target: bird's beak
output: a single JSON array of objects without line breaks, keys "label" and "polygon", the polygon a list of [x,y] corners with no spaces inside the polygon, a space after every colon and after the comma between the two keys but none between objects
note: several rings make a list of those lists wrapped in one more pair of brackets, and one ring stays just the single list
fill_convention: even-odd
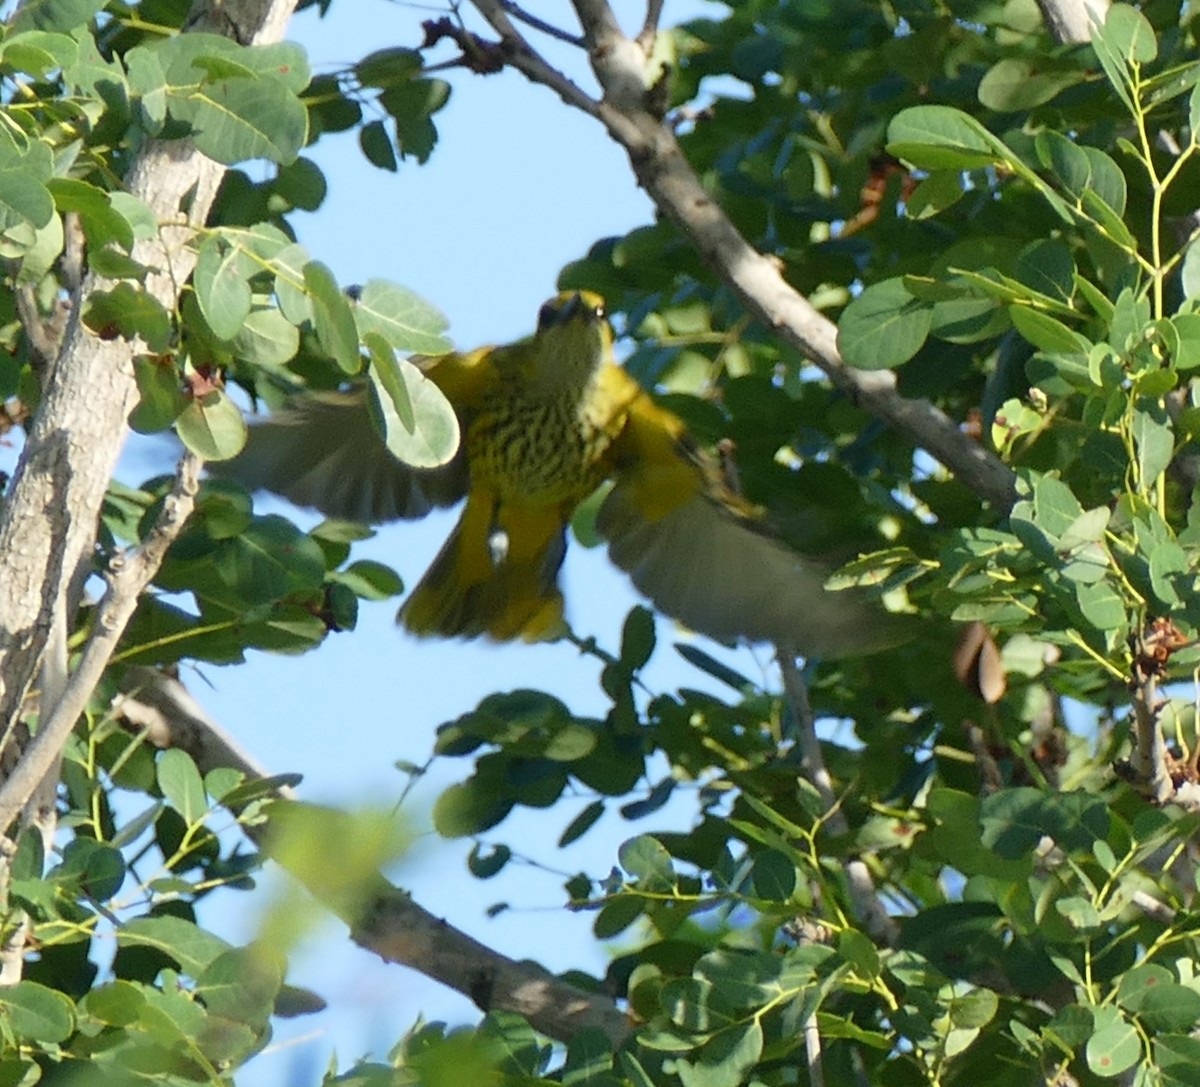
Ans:
[{"label": "bird's beak", "polygon": [[566,324],[572,321],[585,310],[583,298],[579,292],[573,292],[558,312],[556,324]]}]

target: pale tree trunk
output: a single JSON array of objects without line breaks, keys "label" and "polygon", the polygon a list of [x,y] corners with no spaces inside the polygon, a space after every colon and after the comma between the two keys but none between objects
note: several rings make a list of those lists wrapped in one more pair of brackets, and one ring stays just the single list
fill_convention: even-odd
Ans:
[{"label": "pale tree trunk", "polygon": [[[132,361],[140,346],[120,339],[104,341],[87,332],[79,319],[82,300],[107,283],[88,272],[72,282],[69,317],[57,354],[42,373],[42,395],[0,515],[0,716],[0,759],[12,799],[0,830],[0,843],[17,811],[49,842],[56,826],[55,802],[62,746],[89,692],[67,689],[67,640],[69,625],[90,568],[101,505],[127,433],[127,418],[138,397]],[[225,169],[199,153],[190,141],[151,142],[136,157],[126,179],[126,189],[147,204],[163,227],[156,238],[137,242],[132,257],[156,271],[146,279],[146,290],[171,312],[195,260],[187,244],[195,227],[204,223]],[[221,33],[245,43],[279,41],[297,0],[204,0],[192,11],[191,28]],[[0,950],[0,985],[14,984],[21,977],[27,925],[18,922]],[[88,674],[98,676],[133,608],[132,599],[97,620],[108,622],[120,611],[120,624],[92,641]],[[38,713],[46,733],[31,746],[19,716],[33,687],[41,686]],[[192,495],[182,493],[174,513],[185,519]],[[0,864],[0,898],[7,899],[8,864]],[[154,561],[155,568],[170,539],[162,537]],[[186,485],[194,492],[194,465]]]},{"label": "pale tree trunk", "polygon": [[[44,379],[44,391],[0,517],[0,712],[6,744],[24,699],[33,686],[57,613],[65,623],[89,570],[101,504],[127,433],[127,418],[137,399],[132,360],[138,346],[121,339],[105,341],[91,335],[79,322],[78,300],[106,283],[90,272],[81,281],[60,350]],[[146,289],[171,312],[183,283],[191,272],[195,254],[186,247],[194,229],[206,219],[224,170],[186,141],[150,142],[135,159],[126,180],[127,190],[150,206],[160,222],[169,223],[155,239],[138,241],[132,255],[138,261],[158,270],[146,280]],[[297,0],[202,0],[193,12],[189,28],[224,34],[246,44],[279,41]]]}]

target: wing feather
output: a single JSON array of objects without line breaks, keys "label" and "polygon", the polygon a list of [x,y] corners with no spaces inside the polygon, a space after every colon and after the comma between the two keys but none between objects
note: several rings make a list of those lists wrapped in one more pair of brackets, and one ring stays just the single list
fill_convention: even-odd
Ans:
[{"label": "wing feather", "polygon": [[743,640],[788,643],[805,655],[833,658],[871,653],[906,640],[906,622],[885,612],[869,595],[853,591],[834,592],[824,588],[829,569],[819,561],[800,555],[775,536],[755,510],[726,487],[714,462],[686,434],[682,421],[643,398],[632,406],[626,426],[613,451],[614,486],[599,510],[596,529],[608,540],[610,558],[660,610],[696,630],[723,641]]},{"label": "wing feather", "polygon": [[267,489],[299,505],[313,507],[330,517],[368,523],[423,517],[432,507],[453,505],[467,493],[467,467],[462,450],[446,465],[433,469],[414,469],[392,457],[370,418],[364,393],[305,393],[264,421],[251,425],[246,449],[233,461],[211,466],[217,473],[231,476],[250,489]]}]

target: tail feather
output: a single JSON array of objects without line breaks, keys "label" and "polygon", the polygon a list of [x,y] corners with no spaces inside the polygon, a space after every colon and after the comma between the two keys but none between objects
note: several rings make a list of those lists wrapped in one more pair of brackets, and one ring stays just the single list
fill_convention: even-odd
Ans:
[{"label": "tail feather", "polygon": [[563,599],[556,580],[566,548],[564,519],[557,509],[499,506],[492,497],[473,492],[457,525],[397,617],[413,635],[470,638],[484,636],[501,642],[519,638],[529,641],[550,640],[564,633]]}]

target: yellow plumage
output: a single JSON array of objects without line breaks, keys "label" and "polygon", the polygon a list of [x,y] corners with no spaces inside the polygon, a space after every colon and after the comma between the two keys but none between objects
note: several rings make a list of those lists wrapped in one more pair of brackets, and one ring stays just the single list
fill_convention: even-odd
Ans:
[{"label": "yellow plumage", "polygon": [[566,527],[575,508],[607,478],[615,483],[597,518],[613,559],[662,610],[695,629],[722,639],[785,641],[808,654],[831,656],[871,651],[898,640],[887,616],[852,594],[827,592],[823,567],[795,553],[771,534],[756,512],[725,485],[713,461],[694,443],[680,418],[659,407],[613,359],[611,333],[598,295],[568,291],[545,303],[536,335],[515,344],[422,360],[422,371],[443,390],[461,420],[462,447],[451,464],[432,470],[411,469],[393,458],[366,419],[365,401],[357,394],[315,394],[253,429],[247,449],[231,468],[235,476],[336,517],[372,521],[421,516],[431,507],[467,498],[459,523],[400,612],[400,619],[415,635],[537,640],[556,637],[565,630],[558,572],[566,549]]}]

